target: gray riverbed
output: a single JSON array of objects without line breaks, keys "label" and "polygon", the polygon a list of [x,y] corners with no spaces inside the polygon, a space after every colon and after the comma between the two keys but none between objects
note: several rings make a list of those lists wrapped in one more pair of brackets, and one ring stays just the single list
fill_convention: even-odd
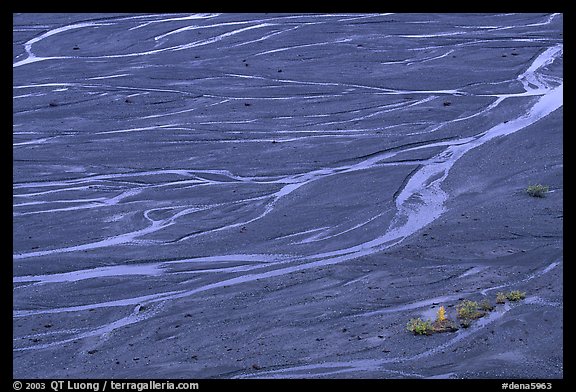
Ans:
[{"label": "gray riverbed", "polygon": [[[13,93],[13,376],[21,378],[563,378],[563,178],[563,14],[14,14]],[[434,318],[439,306],[445,306],[449,317],[456,320],[456,304],[463,299],[488,300],[497,307],[487,316],[456,332],[414,337],[405,327],[412,317]],[[494,304],[497,291],[526,291],[523,301]],[[524,189],[539,182],[551,189],[544,198],[529,197]]]}]

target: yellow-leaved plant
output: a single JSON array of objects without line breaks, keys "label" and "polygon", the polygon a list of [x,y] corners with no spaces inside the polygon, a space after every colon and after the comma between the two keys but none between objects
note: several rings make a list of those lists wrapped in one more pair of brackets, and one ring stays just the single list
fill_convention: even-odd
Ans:
[{"label": "yellow-leaved plant", "polygon": [[440,322],[444,322],[446,319],[446,312],[444,306],[441,306],[438,311],[437,314],[437,321]]}]

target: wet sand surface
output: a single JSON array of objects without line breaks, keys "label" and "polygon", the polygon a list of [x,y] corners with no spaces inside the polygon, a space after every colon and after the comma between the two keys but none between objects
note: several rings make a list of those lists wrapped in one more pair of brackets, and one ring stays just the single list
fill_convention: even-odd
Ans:
[{"label": "wet sand surface", "polygon": [[[563,378],[563,46],[561,14],[318,14],[296,15],[250,14],[14,14],[13,106],[13,377],[18,378]],[[497,307],[486,316],[457,331],[417,337],[406,330],[408,319],[433,318],[441,305],[455,321],[457,304],[463,300],[488,300]],[[525,300],[494,304],[498,291],[525,290]],[[537,182],[551,187],[545,198],[529,197],[524,188]]]}]

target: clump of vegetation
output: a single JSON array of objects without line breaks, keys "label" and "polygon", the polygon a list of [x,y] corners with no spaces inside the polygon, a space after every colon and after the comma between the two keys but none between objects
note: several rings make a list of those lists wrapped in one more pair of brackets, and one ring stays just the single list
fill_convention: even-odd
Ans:
[{"label": "clump of vegetation", "polygon": [[[447,317],[445,306],[440,306],[436,314],[436,318],[433,322],[429,320],[423,320],[420,318],[410,320],[407,324],[407,330],[411,332],[415,335],[430,335],[434,333],[449,332],[457,331],[459,326]],[[461,327],[468,328],[474,320],[478,319],[484,316],[489,312],[493,311],[495,307],[487,298],[479,302],[468,300],[464,300],[456,305],[456,313]],[[496,304],[502,304],[508,301],[518,301],[526,298],[526,293],[518,290],[514,290],[509,292],[498,292],[496,296]]]},{"label": "clump of vegetation", "polygon": [[461,325],[466,328],[469,327],[472,321],[479,318],[485,316],[486,312],[479,309],[479,304],[475,301],[465,300],[456,306],[457,315],[460,320]]},{"label": "clump of vegetation", "polygon": [[438,322],[442,322],[446,320],[446,314],[444,306],[441,306],[438,311],[437,313],[437,317],[436,321]]},{"label": "clump of vegetation", "polygon": [[438,309],[436,320],[432,322],[428,320],[423,320],[420,318],[410,320],[407,325],[407,330],[411,332],[416,335],[430,335],[434,333],[448,332],[452,332],[458,329],[456,325],[449,319],[447,318],[446,313],[444,306],[442,306]]},{"label": "clump of vegetation", "polygon": [[526,297],[526,293],[518,290],[514,290],[507,293],[501,292],[497,293],[496,300],[497,303],[502,304],[506,302],[506,300],[508,300],[514,302],[524,299]]},{"label": "clump of vegetation", "polygon": [[507,298],[507,294],[502,292],[498,292],[496,296],[496,303],[500,304],[504,304],[506,302]]},{"label": "clump of vegetation", "polygon": [[416,319],[412,319],[408,322],[407,326],[407,330],[417,335],[431,335],[434,329],[430,321],[424,320],[418,318]]},{"label": "clump of vegetation", "polygon": [[441,306],[438,311],[436,320],[433,324],[433,328],[434,332],[452,332],[458,329],[454,323],[446,317],[446,312],[444,306]]},{"label": "clump of vegetation", "polygon": [[549,191],[549,187],[544,185],[538,184],[536,185],[531,185],[526,188],[526,191],[530,196],[535,197],[543,198],[548,191]]},{"label": "clump of vegetation", "polygon": [[507,299],[514,302],[517,301],[524,299],[526,297],[526,293],[518,290],[516,290],[509,292],[507,295]]}]

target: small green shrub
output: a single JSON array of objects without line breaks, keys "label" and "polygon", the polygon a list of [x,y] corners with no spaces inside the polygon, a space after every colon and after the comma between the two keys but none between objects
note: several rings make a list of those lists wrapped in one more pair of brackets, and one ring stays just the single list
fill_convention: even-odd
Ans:
[{"label": "small green shrub", "polygon": [[516,290],[509,292],[507,295],[507,299],[511,301],[518,301],[524,299],[526,295],[526,293],[518,290]]},{"label": "small green shrub", "polygon": [[408,322],[407,326],[407,330],[417,335],[430,335],[434,330],[434,329],[430,321],[425,321],[418,318],[416,319],[412,319]]},{"label": "small green shrub", "polygon": [[549,191],[549,187],[544,185],[538,184],[536,185],[531,185],[526,188],[526,191],[530,196],[535,197],[540,197],[540,198],[544,197],[547,192]]},{"label": "small green shrub", "polygon": [[465,323],[478,318],[483,317],[486,313],[483,311],[479,310],[479,305],[476,301],[465,300],[456,306],[457,315],[459,319]]},{"label": "small green shrub", "polygon": [[501,292],[497,293],[496,302],[500,304],[501,304],[505,303],[507,299],[508,300],[514,302],[524,299],[526,297],[526,293],[518,290],[514,290],[507,293]]},{"label": "small green shrub", "polygon": [[500,304],[504,304],[508,298],[506,293],[500,292],[498,292],[496,296],[496,303]]}]

